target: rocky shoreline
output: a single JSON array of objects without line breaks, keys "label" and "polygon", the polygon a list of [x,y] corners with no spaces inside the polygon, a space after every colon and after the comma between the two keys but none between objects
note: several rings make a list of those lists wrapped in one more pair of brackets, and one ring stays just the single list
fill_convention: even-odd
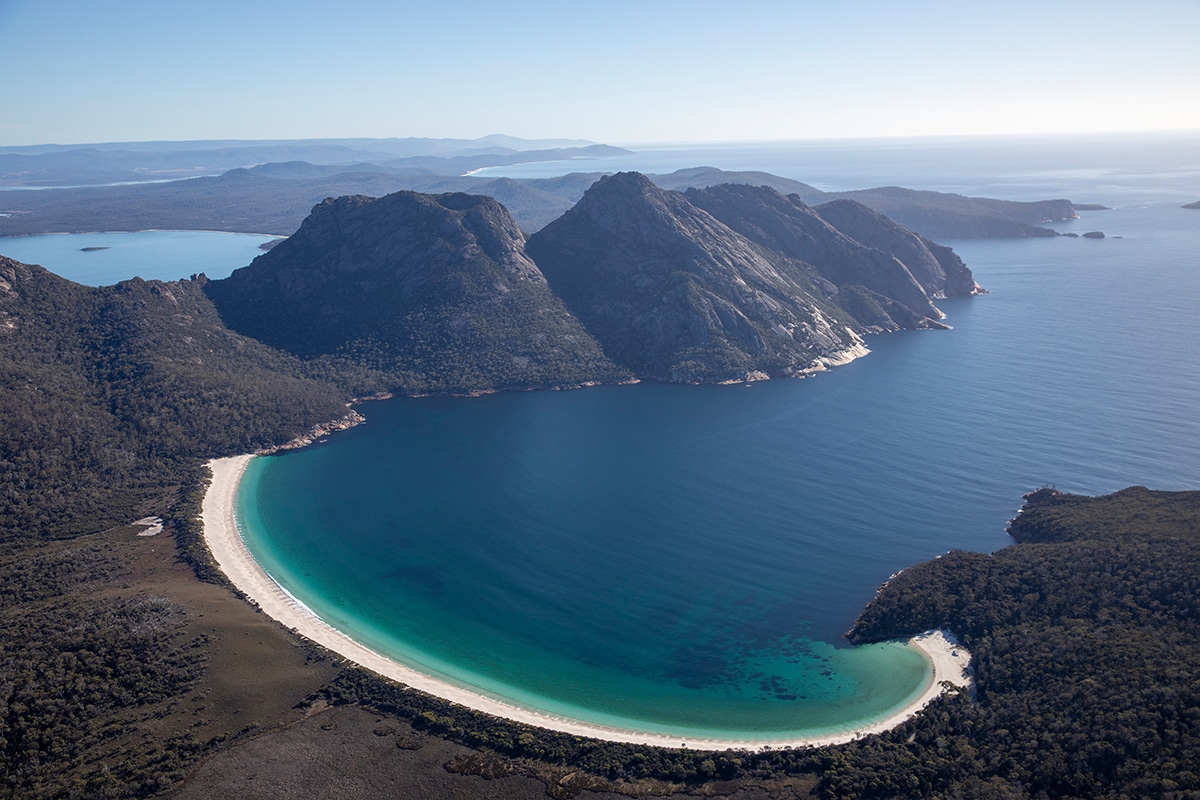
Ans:
[{"label": "rocky shoreline", "polygon": [[254,455],[270,455],[280,452],[298,449],[308,446],[334,432],[346,430],[366,422],[365,417],[357,411],[351,408],[344,416],[339,419],[315,425],[307,432],[283,444],[254,451]]}]

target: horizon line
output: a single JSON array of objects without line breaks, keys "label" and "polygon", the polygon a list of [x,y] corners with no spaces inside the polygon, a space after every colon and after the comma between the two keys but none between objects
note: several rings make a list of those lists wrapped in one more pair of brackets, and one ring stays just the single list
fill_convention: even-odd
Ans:
[{"label": "horizon line", "polygon": [[252,138],[243,137],[172,139],[168,138],[118,139],[104,141],[56,142],[30,142],[22,144],[0,144],[0,151],[41,147],[74,148],[114,145],[180,144],[239,142],[248,144],[358,141],[369,142],[424,141],[457,141],[473,143],[502,138],[531,143],[558,141],[578,142],[580,146],[599,144],[626,147],[668,147],[740,144],[780,144],[801,142],[936,140],[969,140],[1072,137],[1076,136],[1103,137],[1173,135],[1200,135],[1200,128],[1181,128],[1112,129],[1098,130],[944,133],[855,134],[757,138],[704,139],[614,140],[606,141],[570,136],[548,136],[528,137],[499,133],[494,133],[476,137],[411,135],[403,136],[309,136],[293,138],[270,137]]}]

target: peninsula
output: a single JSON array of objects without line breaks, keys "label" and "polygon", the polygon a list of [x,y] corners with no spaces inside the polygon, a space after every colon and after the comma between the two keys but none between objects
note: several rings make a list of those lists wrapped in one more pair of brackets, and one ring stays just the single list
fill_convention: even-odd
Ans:
[{"label": "peninsula", "polygon": [[933,299],[981,292],[964,263],[949,250],[850,200],[815,208],[767,187],[716,187],[687,194],[662,189],[639,173],[623,173],[598,180],[570,211],[527,241],[504,206],[489,198],[458,193],[434,195],[400,192],[380,198],[348,197],[320,202],[294,235],[222,281],[205,281],[202,286],[229,328],[293,355],[342,382],[353,397],[383,391],[416,394],[562,387],[637,379],[690,383],[717,383],[811,374],[866,354],[863,335],[875,332],[946,327]]}]

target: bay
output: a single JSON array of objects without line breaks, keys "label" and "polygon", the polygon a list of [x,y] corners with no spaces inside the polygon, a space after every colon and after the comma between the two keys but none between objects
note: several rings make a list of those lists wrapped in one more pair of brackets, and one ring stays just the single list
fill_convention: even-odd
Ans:
[{"label": "bay", "polygon": [[135,277],[168,281],[182,279],[202,272],[212,279],[226,278],[233,270],[246,265],[263,252],[259,245],[280,238],[272,235],[198,231],[173,231],[153,230],[134,232],[105,232],[74,234],[51,234],[0,238],[0,254],[24,263],[38,264],[62,277],[89,286],[110,285]]},{"label": "bay", "polygon": [[[396,400],[363,406],[369,422],[318,447],[254,462],[243,484],[238,512],[249,546],[270,574],[332,624],[396,659],[523,705],[605,724],[705,736],[773,738],[851,728],[901,703],[921,683],[923,666],[900,657],[900,648],[847,648],[841,635],[881,583],[896,571],[954,548],[989,552],[1009,543],[1003,529],[1025,493],[1044,485],[1094,495],[1139,483],[1161,489],[1195,489],[1200,478],[1200,325],[1200,212],[1179,209],[1192,150],[1182,147],[1176,166],[1129,167],[1130,148],[1117,148],[1109,166],[1076,160],[1056,170],[1053,152],[1024,173],[1031,184],[1115,206],[1057,226],[1064,231],[1106,230],[1110,238],[951,242],[990,294],[940,303],[954,329],[870,337],[872,355],[812,379],[722,387],[645,385],[467,398]],[[1010,180],[1019,171],[1004,155],[991,173],[969,148],[941,174],[969,190]]]}]

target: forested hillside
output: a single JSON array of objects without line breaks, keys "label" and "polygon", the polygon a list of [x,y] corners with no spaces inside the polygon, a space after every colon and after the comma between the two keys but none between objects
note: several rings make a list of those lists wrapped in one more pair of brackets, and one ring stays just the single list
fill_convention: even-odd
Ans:
[{"label": "forested hillside", "polygon": [[1099,498],[1066,495],[1048,488],[1032,493],[1009,531],[1021,543],[992,555],[956,552],[904,571],[886,586],[850,632],[855,642],[888,639],[935,627],[948,627],[960,636],[972,654],[977,684],[977,703],[962,703],[917,735],[919,749],[887,739],[851,748],[860,764],[877,767],[825,778],[834,795],[887,796],[905,785],[904,769],[915,750],[926,757],[924,769],[937,775],[943,786],[989,784],[993,796],[1072,797],[1200,797],[1200,525],[1200,492],[1160,493],[1137,487]]},{"label": "forested hillside", "polygon": [[171,486],[194,482],[199,460],[283,443],[314,425],[346,415],[345,399],[333,386],[305,378],[296,359],[227,330],[202,290],[202,281],[148,282],[136,279],[108,287],[83,287],[41,269],[0,257],[0,415],[5,421],[5,434],[0,440],[0,540],[53,538],[91,532],[162,510]]}]

